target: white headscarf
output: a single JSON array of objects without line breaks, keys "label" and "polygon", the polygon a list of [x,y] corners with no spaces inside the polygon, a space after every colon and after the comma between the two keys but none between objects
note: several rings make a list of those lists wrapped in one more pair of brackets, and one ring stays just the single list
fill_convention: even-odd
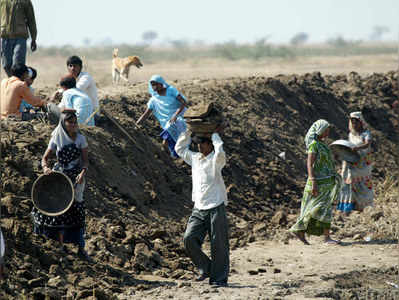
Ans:
[{"label": "white headscarf", "polygon": [[69,136],[65,128],[65,119],[71,115],[71,114],[75,116],[76,119],[76,114],[73,112],[63,112],[62,114],[61,112],[59,123],[56,128],[55,128],[51,134],[52,137],[55,144],[61,149],[65,146],[70,144],[74,142],[73,141]]},{"label": "white headscarf", "polygon": [[[361,121],[363,131],[366,131],[368,127],[368,125],[364,119],[362,113],[359,111],[355,112],[350,113],[350,119],[352,118],[355,118]],[[350,133],[357,135],[361,133],[356,132],[353,127],[351,120],[350,120],[349,121],[349,129]]]},{"label": "white headscarf", "polygon": [[320,119],[312,124],[305,137],[305,139],[306,149],[310,148],[309,147],[315,139],[319,136],[328,128],[330,124],[326,120]]}]

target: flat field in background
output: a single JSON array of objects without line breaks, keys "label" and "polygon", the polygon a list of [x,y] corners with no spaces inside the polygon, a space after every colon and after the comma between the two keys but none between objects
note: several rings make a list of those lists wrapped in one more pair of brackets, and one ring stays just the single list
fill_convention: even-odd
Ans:
[{"label": "flat field in background", "polygon": [[[362,75],[398,70],[398,55],[396,45],[377,45],[349,46],[338,48],[320,45],[299,48],[289,47],[274,47],[267,45],[256,45],[250,46],[225,44],[205,49],[176,48],[168,49],[158,49],[123,45],[117,46],[121,57],[132,55],[138,55],[145,67],[139,69],[132,67],[130,71],[130,83],[134,83],[147,81],[154,74],[161,74],[166,80],[193,79],[201,79],[258,76],[273,76],[279,74],[300,74],[318,71],[324,74],[333,74],[357,72]],[[27,64],[38,69],[38,77],[35,83],[35,87],[56,86],[60,77],[66,73],[66,58],[71,55],[79,55],[84,61],[84,68],[93,75],[99,87],[103,88],[112,84],[111,73],[112,46],[89,48],[74,48],[67,46],[58,48],[39,48],[37,52],[28,55]]]}]

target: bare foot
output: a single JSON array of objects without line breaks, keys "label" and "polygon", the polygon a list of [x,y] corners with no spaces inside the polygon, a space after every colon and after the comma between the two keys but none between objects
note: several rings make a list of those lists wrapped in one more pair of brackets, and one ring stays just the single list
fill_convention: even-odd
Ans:
[{"label": "bare foot", "polygon": [[337,240],[334,240],[329,237],[327,238],[325,238],[324,242],[329,245],[337,245],[341,244],[341,241]]},{"label": "bare foot", "polygon": [[292,233],[292,234],[299,239],[302,243],[306,245],[310,245],[310,243],[306,240],[304,232],[296,232]]},{"label": "bare foot", "polygon": [[371,234],[367,234],[367,235],[363,237],[363,240],[367,242],[368,242],[372,241],[373,237],[373,235]]}]

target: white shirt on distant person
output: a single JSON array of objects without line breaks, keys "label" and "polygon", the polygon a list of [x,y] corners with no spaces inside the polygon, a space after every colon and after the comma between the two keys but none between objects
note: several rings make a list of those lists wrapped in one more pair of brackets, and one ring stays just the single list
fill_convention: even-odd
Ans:
[{"label": "white shirt on distant person", "polygon": [[201,210],[207,210],[218,206],[223,203],[227,206],[227,196],[226,189],[221,172],[226,163],[226,156],[223,147],[223,142],[218,133],[213,133],[211,139],[215,150],[213,151],[205,157],[202,153],[190,151],[189,146],[191,143],[191,132],[187,130],[178,136],[179,137],[175,146],[175,150],[180,157],[188,164],[192,166],[192,200],[194,203],[194,207]]},{"label": "white shirt on distant person", "polygon": [[76,80],[76,87],[84,92],[89,96],[92,101],[94,112],[99,107],[99,103],[97,89],[96,84],[92,76],[87,73],[88,72],[80,72],[80,73]]}]

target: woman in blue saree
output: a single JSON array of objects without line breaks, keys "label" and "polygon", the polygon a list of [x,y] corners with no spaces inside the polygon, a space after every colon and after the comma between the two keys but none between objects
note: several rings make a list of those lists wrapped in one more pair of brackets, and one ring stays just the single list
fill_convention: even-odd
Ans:
[{"label": "woman in blue saree", "polygon": [[153,75],[149,82],[148,89],[151,97],[147,104],[147,107],[145,111],[136,122],[137,125],[148,118],[151,113],[153,113],[163,129],[160,135],[163,140],[163,146],[170,151],[172,157],[177,158],[178,156],[174,149],[177,140],[181,132],[186,131],[186,125],[183,116],[187,106],[186,100],[176,88],[166,83],[166,81],[159,75]]}]

